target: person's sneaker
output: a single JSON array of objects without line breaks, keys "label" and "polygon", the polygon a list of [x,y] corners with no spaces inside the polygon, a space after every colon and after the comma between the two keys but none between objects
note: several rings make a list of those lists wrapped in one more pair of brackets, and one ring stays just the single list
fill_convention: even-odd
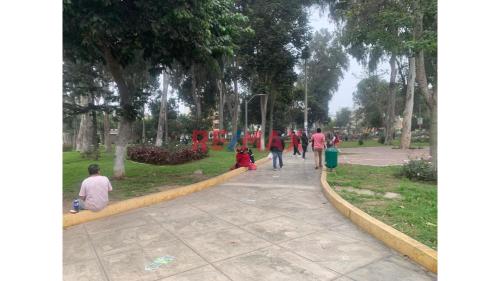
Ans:
[{"label": "person's sneaker", "polygon": [[277,169],[275,168],[273,168],[273,171],[277,171]]},{"label": "person's sneaker", "polygon": [[318,169],[317,165],[315,168],[316,169]]},{"label": "person's sneaker", "polygon": [[73,209],[72,208],[69,212],[73,214],[75,214],[79,212]]}]

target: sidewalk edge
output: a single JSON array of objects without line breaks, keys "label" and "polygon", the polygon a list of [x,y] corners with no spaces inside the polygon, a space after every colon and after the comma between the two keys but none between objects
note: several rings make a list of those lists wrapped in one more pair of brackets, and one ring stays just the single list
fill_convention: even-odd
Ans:
[{"label": "sidewalk edge", "polygon": [[[77,214],[63,214],[63,228],[65,228],[98,219],[121,213],[138,208],[147,206],[174,199],[178,197],[187,195],[191,193],[203,190],[226,181],[247,171],[247,168],[242,167],[222,174],[203,181],[169,190],[146,195],[121,201],[110,205],[98,212],[94,212],[85,210],[80,212]],[[266,157],[256,161],[255,164],[259,166],[269,161],[270,160]]]},{"label": "sidewalk edge", "polygon": [[330,186],[326,179],[327,172],[323,169],[321,176],[321,182],[323,193],[335,208],[354,223],[391,248],[407,256],[414,261],[432,272],[437,273],[437,251],[421,243],[401,232],[374,218],[348,202],[335,192]]}]

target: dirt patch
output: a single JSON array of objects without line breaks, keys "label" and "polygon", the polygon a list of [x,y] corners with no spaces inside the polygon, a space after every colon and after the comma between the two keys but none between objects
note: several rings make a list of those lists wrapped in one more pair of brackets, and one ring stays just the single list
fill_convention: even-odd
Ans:
[{"label": "dirt patch", "polygon": [[349,186],[345,187],[339,186],[335,186],[335,190],[340,191],[346,191],[362,195],[368,195],[372,196],[376,194],[376,193],[370,190],[366,189],[362,189],[354,188]]},{"label": "dirt patch", "polygon": [[[366,195],[370,196],[381,195],[382,193],[371,191],[373,190],[356,188],[349,186],[344,187],[342,186],[335,186],[335,190],[338,191],[345,191],[355,193],[361,195]],[[401,199],[402,197],[399,193],[391,192],[385,192],[383,195],[384,198],[391,199]],[[372,202],[376,202],[378,201],[374,201]]]},{"label": "dirt patch", "polygon": [[403,197],[400,194],[392,192],[387,192],[384,194],[384,198],[393,199],[400,199]]},{"label": "dirt patch", "polygon": [[383,200],[373,200],[371,201],[367,201],[362,203],[361,206],[364,207],[379,207],[387,205],[388,202]]}]

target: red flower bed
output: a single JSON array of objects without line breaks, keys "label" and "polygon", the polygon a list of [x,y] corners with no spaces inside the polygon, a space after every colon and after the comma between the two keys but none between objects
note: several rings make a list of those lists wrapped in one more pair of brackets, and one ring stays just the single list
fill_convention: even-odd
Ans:
[{"label": "red flower bed", "polygon": [[204,152],[200,149],[193,150],[191,146],[179,146],[167,148],[162,147],[137,145],[128,147],[127,151],[127,155],[130,160],[142,163],[145,163],[157,165],[178,164],[189,162],[189,161],[202,159],[208,155],[208,152]]}]

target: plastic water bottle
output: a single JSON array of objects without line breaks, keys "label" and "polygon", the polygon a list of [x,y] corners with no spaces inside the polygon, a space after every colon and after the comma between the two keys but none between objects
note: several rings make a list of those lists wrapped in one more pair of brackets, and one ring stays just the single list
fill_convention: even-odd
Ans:
[{"label": "plastic water bottle", "polygon": [[76,198],[73,202],[73,209],[77,212],[79,212],[80,208],[79,204],[79,200],[77,199]]}]

